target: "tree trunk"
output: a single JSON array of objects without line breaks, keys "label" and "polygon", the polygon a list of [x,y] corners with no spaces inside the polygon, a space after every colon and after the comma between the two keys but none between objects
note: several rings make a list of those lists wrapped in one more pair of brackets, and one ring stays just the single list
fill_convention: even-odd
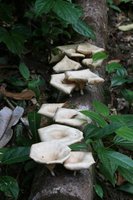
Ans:
[{"label": "tree trunk", "polygon": [[[46,173],[46,168],[42,166],[38,171],[33,182],[33,185],[29,199],[30,200],[93,200],[93,175],[92,170],[82,170],[78,172],[75,177],[72,172],[66,170],[62,167],[57,167],[55,171],[56,175],[57,176],[53,177],[48,173]],[[98,46],[105,48],[107,40],[107,15],[106,0],[77,0],[77,2],[83,7],[84,11],[84,19],[88,25],[91,25],[96,35],[96,39],[95,44]],[[99,86],[92,86],[87,88],[84,95],[80,97],[79,93],[75,93],[72,97],[68,99],[68,104],[75,105],[76,108],[81,109],[90,109],[92,104],[92,100],[97,99],[103,101],[103,86],[101,85]],[[102,65],[102,68],[97,70],[97,71],[103,78],[104,74],[104,68]]]}]

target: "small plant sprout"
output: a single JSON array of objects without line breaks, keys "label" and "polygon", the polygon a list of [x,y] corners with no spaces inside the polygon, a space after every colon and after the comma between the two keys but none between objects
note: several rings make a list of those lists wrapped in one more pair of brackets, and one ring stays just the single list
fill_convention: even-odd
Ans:
[{"label": "small plant sprout", "polygon": [[41,108],[39,109],[38,113],[50,118],[53,118],[57,109],[63,107],[65,103],[50,103],[46,104],[42,104]]},{"label": "small plant sprout", "polygon": [[68,125],[78,127],[80,127],[85,124],[90,123],[92,122],[90,118],[86,117],[86,116],[79,112],[74,109],[63,108],[59,108],[55,114],[54,118],[55,122]]},{"label": "small plant sprout", "polygon": [[52,175],[55,175],[53,170],[56,164],[62,164],[65,160],[69,158],[71,150],[69,147],[60,142],[50,141],[52,142],[42,142],[34,144],[31,147],[30,153],[30,157],[35,161],[39,163],[47,164],[46,165],[46,166],[50,171]]},{"label": "small plant sprout", "polygon": [[51,141],[56,142],[60,142],[66,145],[69,145],[74,143],[79,142],[83,139],[83,133],[77,129],[67,126],[56,124],[54,124],[43,128],[41,128],[38,130],[40,138],[42,142],[46,142]]},{"label": "small plant sprout", "polygon": [[80,63],[72,60],[66,56],[64,58],[53,67],[53,70],[58,73],[67,71],[72,70],[76,70],[82,67]]},{"label": "small plant sprout", "polygon": [[67,94],[71,94],[72,90],[76,87],[76,84],[72,83],[71,84],[67,84],[63,82],[65,78],[65,74],[63,73],[59,74],[53,74],[51,77],[50,84],[59,90]]},{"label": "small plant sprout", "polygon": [[91,165],[95,163],[94,159],[91,152],[84,152],[78,151],[74,151],[70,153],[70,157],[64,162],[64,167],[70,170],[75,170],[73,171],[79,170],[86,169],[90,168]]}]

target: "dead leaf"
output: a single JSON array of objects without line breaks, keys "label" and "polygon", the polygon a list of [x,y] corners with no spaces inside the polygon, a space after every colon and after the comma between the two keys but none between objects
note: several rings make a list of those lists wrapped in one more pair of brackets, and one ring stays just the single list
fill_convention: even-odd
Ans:
[{"label": "dead leaf", "polygon": [[5,88],[6,87],[1,86],[0,89],[0,93],[5,96],[11,98],[15,99],[16,100],[29,100],[33,98],[34,96],[35,98],[35,93],[31,90],[28,89],[23,91],[19,93],[15,93],[7,91]]},{"label": "dead leaf", "polygon": [[126,181],[120,174],[119,172],[117,175],[117,185],[119,186],[126,182]]}]

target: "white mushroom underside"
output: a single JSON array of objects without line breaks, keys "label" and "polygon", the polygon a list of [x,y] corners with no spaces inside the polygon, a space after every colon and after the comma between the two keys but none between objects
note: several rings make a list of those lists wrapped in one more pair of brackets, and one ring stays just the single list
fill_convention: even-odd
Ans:
[{"label": "white mushroom underside", "polygon": [[71,149],[67,146],[59,142],[42,142],[34,144],[31,147],[30,153],[30,157],[37,162],[41,163],[50,164],[63,163],[70,155],[70,153]]},{"label": "white mushroom underside", "polygon": [[74,151],[70,153],[70,157],[64,162],[64,167],[70,170],[75,170],[88,169],[91,165],[95,163],[94,159],[91,152],[86,152]]},{"label": "white mushroom underside", "polygon": [[38,130],[41,141],[56,141],[54,142],[58,141],[65,144],[65,145],[69,145],[74,143],[79,142],[83,139],[83,133],[77,129],[67,126],[55,124],[48,126],[40,129]]},{"label": "white mushroom underside", "polygon": [[55,122],[64,124],[72,126],[75,126],[79,127],[86,123],[90,123],[92,122],[90,118],[88,117],[87,117],[81,113],[73,109],[61,108],[59,108],[55,114],[54,118]]},{"label": "white mushroom underside", "polygon": [[73,84],[69,84],[63,83],[63,82],[65,78],[65,74],[63,73],[59,74],[55,74],[51,76],[50,84],[61,91],[63,91],[65,93],[70,94],[72,90],[76,87],[76,85],[72,83]]},{"label": "white mushroom underside", "polygon": [[96,74],[92,72],[88,69],[84,69],[86,70],[72,71],[65,72],[66,78],[71,81],[86,81],[91,84],[99,83],[100,82],[104,82],[104,79],[100,77]]},{"label": "white mushroom underside", "polygon": [[87,58],[82,60],[82,64],[88,67],[92,66],[93,67],[95,68],[101,66],[103,62],[103,60],[99,60],[94,62],[92,58]]},{"label": "white mushroom underside", "polygon": [[57,109],[58,108],[59,108],[63,107],[64,103],[50,103],[48,104],[42,104],[42,105],[38,112],[39,113],[43,115],[48,117],[53,118]]},{"label": "white mushroom underside", "polygon": [[95,54],[95,53],[99,52],[104,51],[104,49],[91,44],[87,42],[85,43],[79,44],[77,48],[77,52],[81,53],[85,55]]},{"label": "white mushroom underside", "polygon": [[80,63],[72,60],[66,56],[64,58],[53,67],[53,70],[58,73],[67,71],[72,70],[76,70],[82,67]]}]

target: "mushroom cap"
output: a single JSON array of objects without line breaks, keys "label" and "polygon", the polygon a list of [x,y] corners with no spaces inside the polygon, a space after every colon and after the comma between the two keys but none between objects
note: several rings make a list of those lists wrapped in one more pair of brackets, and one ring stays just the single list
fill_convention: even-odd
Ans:
[{"label": "mushroom cap", "polygon": [[39,113],[43,115],[48,117],[53,118],[58,107],[59,108],[60,108],[64,106],[64,103],[50,103],[48,104],[42,104],[42,105],[38,112]]},{"label": "mushroom cap", "polygon": [[88,69],[84,69],[86,70],[72,71],[65,72],[66,78],[71,81],[83,81],[87,82],[91,84],[99,83],[100,82],[104,82],[104,79],[100,77],[96,74],[92,72]]},{"label": "mushroom cap", "polygon": [[78,151],[74,151],[70,153],[70,157],[64,162],[64,167],[70,170],[75,170],[88,169],[91,165],[95,163],[94,159],[91,152],[84,152]]},{"label": "mushroom cap", "polygon": [[65,93],[70,94],[72,91],[76,86],[74,83],[69,84],[63,83],[63,82],[65,78],[65,74],[63,73],[59,74],[55,74],[51,75],[51,77],[50,84],[61,91],[63,91]]},{"label": "mushroom cap", "polygon": [[34,144],[31,147],[30,153],[30,157],[35,161],[39,163],[50,164],[63,163],[70,155],[70,153],[71,149],[67,146],[62,143],[53,141],[55,142],[42,142]]},{"label": "mushroom cap", "polygon": [[98,52],[104,51],[104,49],[91,44],[87,42],[79,44],[77,48],[77,52],[81,53],[85,55],[89,55],[94,54]]},{"label": "mushroom cap", "polygon": [[76,57],[79,58],[84,58],[85,56],[86,55],[76,52],[76,50],[74,49],[69,49],[65,51],[65,53],[68,57],[73,58],[73,57],[76,58]]},{"label": "mushroom cap", "polygon": [[94,68],[98,67],[102,65],[103,61],[102,59],[95,62],[94,62],[92,58],[87,58],[82,60],[82,64],[88,67],[93,67]]},{"label": "mushroom cap", "polygon": [[77,62],[72,60],[66,56],[62,59],[62,60],[53,67],[53,70],[58,73],[67,71],[72,70],[76,70],[82,67],[80,63]]},{"label": "mushroom cap", "polygon": [[81,113],[73,109],[63,108],[59,108],[55,114],[54,118],[55,122],[65,124],[67,125],[79,127],[86,123],[90,123],[93,121],[88,117],[87,117]]},{"label": "mushroom cap", "polygon": [[58,141],[65,144],[65,145],[69,145],[74,143],[79,142],[83,139],[83,133],[77,129],[67,126],[56,124],[54,124],[43,128],[41,128],[38,130],[41,141],[45,142],[50,141],[56,141],[54,142]]}]

